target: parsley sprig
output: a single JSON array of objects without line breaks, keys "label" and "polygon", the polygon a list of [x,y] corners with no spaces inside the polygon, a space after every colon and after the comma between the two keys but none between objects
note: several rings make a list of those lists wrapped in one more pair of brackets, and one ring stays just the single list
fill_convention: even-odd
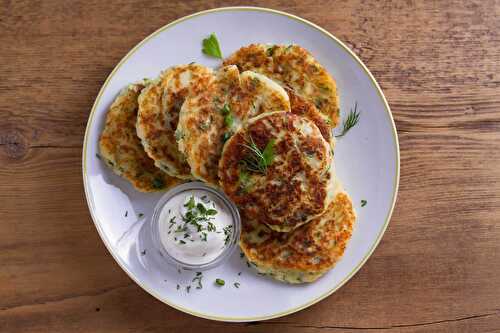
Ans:
[{"label": "parsley sprig", "polygon": [[202,40],[202,51],[205,55],[221,59],[223,58],[219,43],[215,33],[213,33],[208,37]]}]

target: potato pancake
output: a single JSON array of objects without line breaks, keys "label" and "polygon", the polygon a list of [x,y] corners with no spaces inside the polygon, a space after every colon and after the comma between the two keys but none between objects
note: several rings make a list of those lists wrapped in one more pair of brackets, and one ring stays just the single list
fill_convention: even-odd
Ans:
[{"label": "potato pancake", "polygon": [[240,246],[250,263],[254,265],[259,272],[278,280],[290,283],[296,283],[313,282],[335,266],[344,253],[347,244],[351,237],[356,217],[351,200],[345,192],[341,191],[335,195],[334,200],[323,215],[314,219],[310,222],[288,233],[277,232],[270,229],[265,224],[244,220],[240,240]]},{"label": "potato pancake", "polygon": [[223,65],[237,65],[240,71],[252,71],[263,74],[281,84],[282,86],[291,88],[297,94],[314,103],[318,110],[327,117],[328,123],[332,128],[336,127],[339,122],[339,101],[336,84],[334,80],[323,66],[305,49],[297,45],[282,45],[252,44],[238,50],[224,61]]},{"label": "potato pancake", "polygon": [[275,112],[261,115],[250,120],[237,132],[231,137],[225,145],[219,165],[219,176],[222,189],[238,206],[244,219],[258,221],[277,231],[288,232],[322,214],[333,198],[333,189],[335,185],[333,177],[333,166],[330,146],[314,123],[307,118],[287,112]]},{"label": "potato pancake", "polygon": [[179,152],[175,135],[178,123],[180,109],[189,94],[200,94],[213,78],[212,69],[196,64],[190,64],[171,67],[162,73],[160,77],[147,87],[143,91],[139,97],[139,110],[136,127],[138,135],[148,155],[155,161],[155,165],[172,176],[185,179],[193,178],[188,164],[184,155]]},{"label": "potato pancake", "polygon": [[179,183],[177,179],[172,177],[155,167],[154,162],[146,153],[143,148],[139,138],[136,133],[136,123],[138,108],[138,97],[141,91],[145,87],[141,84],[132,84],[122,91],[112,104],[107,113],[105,125],[99,141],[100,155],[106,164],[118,175],[128,180],[138,191],[145,192],[151,192],[165,190]]},{"label": "potato pancake", "polygon": [[182,107],[179,118],[179,122],[176,134],[180,151],[185,154],[187,161],[191,168],[192,173],[195,177],[218,187],[218,165],[224,143],[234,133],[249,119],[263,113],[278,111],[290,111],[290,105],[288,96],[284,89],[276,83],[263,75],[251,72],[245,72],[240,74],[236,66],[228,66],[220,69],[216,75],[216,79],[199,94],[193,94],[188,97]]}]

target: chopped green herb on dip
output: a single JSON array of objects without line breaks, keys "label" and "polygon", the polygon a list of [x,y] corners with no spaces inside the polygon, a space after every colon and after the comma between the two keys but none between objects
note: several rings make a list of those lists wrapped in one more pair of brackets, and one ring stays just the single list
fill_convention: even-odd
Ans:
[{"label": "chopped green herb on dip", "polygon": [[199,189],[180,193],[172,197],[161,210],[159,220],[159,227],[160,241],[167,252],[178,261],[188,264],[204,264],[214,260],[225,250],[232,240],[233,226],[232,216],[228,207],[209,191]]}]

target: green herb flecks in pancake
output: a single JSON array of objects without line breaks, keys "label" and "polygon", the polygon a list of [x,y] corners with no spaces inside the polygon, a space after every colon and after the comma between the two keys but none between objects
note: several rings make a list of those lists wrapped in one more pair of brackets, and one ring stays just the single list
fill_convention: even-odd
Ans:
[{"label": "green herb flecks in pancake", "polygon": [[305,49],[297,45],[278,45],[253,44],[241,48],[229,57],[225,59],[223,65],[237,65],[241,71],[251,71],[263,74],[285,87],[291,88],[294,92],[312,102],[322,114],[324,114],[330,122],[332,128],[336,127],[339,121],[339,101],[337,93],[336,83],[323,66]]},{"label": "green herb flecks in pancake", "polygon": [[216,78],[201,94],[191,95],[185,102],[181,109],[177,131],[179,150],[184,153],[195,177],[216,186],[218,185],[218,165],[224,144],[246,121],[260,114],[277,111],[290,111],[289,99],[284,89],[274,82],[262,75],[250,72],[245,72],[240,74],[236,66],[229,66],[221,68],[217,73]]},{"label": "green herb flecks in pancake", "polygon": [[180,110],[186,98],[191,94],[197,95],[202,92],[213,78],[212,70],[200,65],[190,64],[171,67],[162,73],[160,77],[148,86],[141,94],[139,98],[139,112],[137,122],[137,133],[141,140],[145,150],[159,168],[173,176],[186,179],[192,178],[190,167],[182,153],[178,151],[176,132]]},{"label": "green herb flecks in pancake", "polygon": [[106,118],[106,122],[99,141],[100,155],[107,165],[117,174],[130,181],[137,190],[144,192],[149,192],[165,190],[179,183],[177,179],[171,177],[159,169],[155,167],[154,162],[145,152],[136,133],[136,122],[138,106],[137,98],[144,86],[140,84],[135,84],[125,88],[115,100],[109,109]]},{"label": "green herb flecks in pancake", "polygon": [[322,214],[333,198],[333,190],[335,183],[332,173],[332,158],[329,145],[316,125],[307,118],[286,112],[276,112],[261,115],[250,120],[227,141],[219,165],[220,185],[225,192],[238,206],[243,218],[267,224],[274,230],[288,232]]},{"label": "green herb flecks in pancake", "polygon": [[272,230],[265,225],[256,221],[243,220],[240,241],[240,246],[245,255],[259,273],[284,282],[295,283],[313,282],[328,271],[334,267],[343,254],[348,242],[351,237],[356,217],[350,198],[345,192],[339,191],[324,214],[288,233],[277,232]]}]

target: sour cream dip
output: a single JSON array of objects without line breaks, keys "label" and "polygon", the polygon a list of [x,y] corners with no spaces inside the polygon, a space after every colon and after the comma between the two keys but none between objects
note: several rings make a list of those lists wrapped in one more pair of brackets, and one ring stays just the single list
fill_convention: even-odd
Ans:
[{"label": "sour cream dip", "polygon": [[[168,196],[156,213],[156,221],[153,221],[153,236],[156,236],[157,242],[160,249],[160,253],[164,252],[176,262],[189,266],[196,266],[203,265],[213,262],[231,247],[235,246],[239,230],[239,226],[235,227],[235,207],[232,207],[230,202],[214,189],[194,188],[188,190],[180,191],[172,195]],[[237,219],[240,218],[236,210]],[[189,186],[189,183],[180,186]]]}]

